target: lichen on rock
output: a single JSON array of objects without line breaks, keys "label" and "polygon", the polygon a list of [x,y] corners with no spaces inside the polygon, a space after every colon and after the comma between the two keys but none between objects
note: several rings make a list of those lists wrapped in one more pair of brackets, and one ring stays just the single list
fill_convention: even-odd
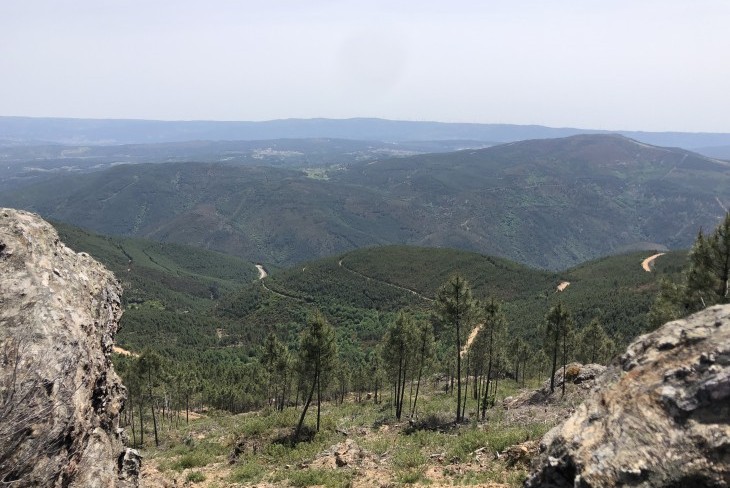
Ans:
[{"label": "lichen on rock", "polygon": [[601,487],[624,486],[649,487],[730,487],[730,305],[712,307],[682,320],[670,322],[653,332],[637,338],[598,380],[597,389],[564,424],[549,432],[542,441],[543,450],[525,487]]},{"label": "lichen on rock", "polygon": [[54,228],[35,214],[9,209],[0,209],[0,483],[16,486],[122,487],[137,486],[137,477],[126,468],[135,465],[136,452],[124,448],[118,423],[127,392],[113,368],[110,355],[121,315],[121,288],[111,272],[84,253],[76,253],[61,243]]}]

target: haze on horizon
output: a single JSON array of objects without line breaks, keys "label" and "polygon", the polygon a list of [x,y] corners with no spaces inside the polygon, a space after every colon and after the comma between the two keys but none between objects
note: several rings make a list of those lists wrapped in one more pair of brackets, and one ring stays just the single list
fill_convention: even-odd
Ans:
[{"label": "haze on horizon", "polygon": [[723,0],[665,0],[590,2],[584,0],[518,1],[389,2],[382,0],[367,2],[325,0],[264,2],[225,0],[198,2],[190,0],[26,0],[0,3],[0,115],[53,117],[158,119],[165,120],[267,120],[285,118],[333,118],[374,117],[404,120],[525,124],[619,130],[730,132],[730,63],[726,62],[730,46],[730,2]]}]

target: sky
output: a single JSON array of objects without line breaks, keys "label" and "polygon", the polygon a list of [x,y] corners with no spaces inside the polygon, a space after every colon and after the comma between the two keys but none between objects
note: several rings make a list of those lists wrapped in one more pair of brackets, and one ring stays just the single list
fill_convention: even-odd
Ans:
[{"label": "sky", "polygon": [[730,132],[730,0],[487,0],[411,1],[387,0],[0,0],[0,115],[57,117],[183,120],[268,120],[286,118],[333,118],[374,117],[403,120],[524,124],[618,130]]}]

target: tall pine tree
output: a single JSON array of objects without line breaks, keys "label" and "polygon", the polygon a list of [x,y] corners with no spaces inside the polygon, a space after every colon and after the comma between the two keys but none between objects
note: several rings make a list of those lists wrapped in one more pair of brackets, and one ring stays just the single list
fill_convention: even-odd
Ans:
[{"label": "tall pine tree", "polygon": [[298,441],[306,414],[314,395],[317,391],[317,417],[316,428],[319,432],[320,424],[321,400],[322,389],[329,375],[337,357],[337,349],[334,330],[327,320],[319,311],[315,311],[310,318],[301,338],[300,345],[300,373],[308,383],[309,389],[299,421],[293,439]]},{"label": "tall pine tree", "polygon": [[476,308],[476,303],[472,296],[471,290],[465,279],[460,274],[455,274],[439,289],[435,305],[435,313],[441,324],[453,330],[455,347],[457,390],[456,423],[462,422],[462,411],[461,406],[462,398],[461,355],[463,336],[473,324],[474,313]]}]

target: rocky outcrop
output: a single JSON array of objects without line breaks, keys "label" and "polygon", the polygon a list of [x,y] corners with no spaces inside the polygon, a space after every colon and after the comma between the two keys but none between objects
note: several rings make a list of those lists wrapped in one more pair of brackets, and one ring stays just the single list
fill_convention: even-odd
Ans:
[{"label": "rocky outcrop", "polygon": [[33,213],[0,208],[0,486],[117,487],[138,486],[133,471],[140,462],[135,451],[124,448],[117,422],[127,393],[112,366],[110,356],[121,313],[120,286],[112,274],[85,253],[75,253],[61,243],[54,228]]},{"label": "rocky outcrop", "polygon": [[564,380],[562,367],[558,368],[554,376],[554,383],[555,391],[551,391],[549,378],[544,382],[541,387],[533,391],[529,391],[515,397],[507,397],[503,402],[503,406],[508,409],[517,408],[528,405],[535,405],[560,404],[564,405],[577,404],[585,400],[588,393],[595,388],[597,380],[605,371],[607,367],[597,364],[583,364],[574,362],[566,365],[565,374],[566,394],[561,393]]},{"label": "rocky outcrop", "polygon": [[611,365],[598,382],[600,388],[562,425],[549,432],[543,440],[543,450],[525,487],[601,487],[624,486],[649,487],[730,487],[730,305],[712,307],[685,319],[668,323],[652,333],[640,337],[630,345],[626,353]]}]

